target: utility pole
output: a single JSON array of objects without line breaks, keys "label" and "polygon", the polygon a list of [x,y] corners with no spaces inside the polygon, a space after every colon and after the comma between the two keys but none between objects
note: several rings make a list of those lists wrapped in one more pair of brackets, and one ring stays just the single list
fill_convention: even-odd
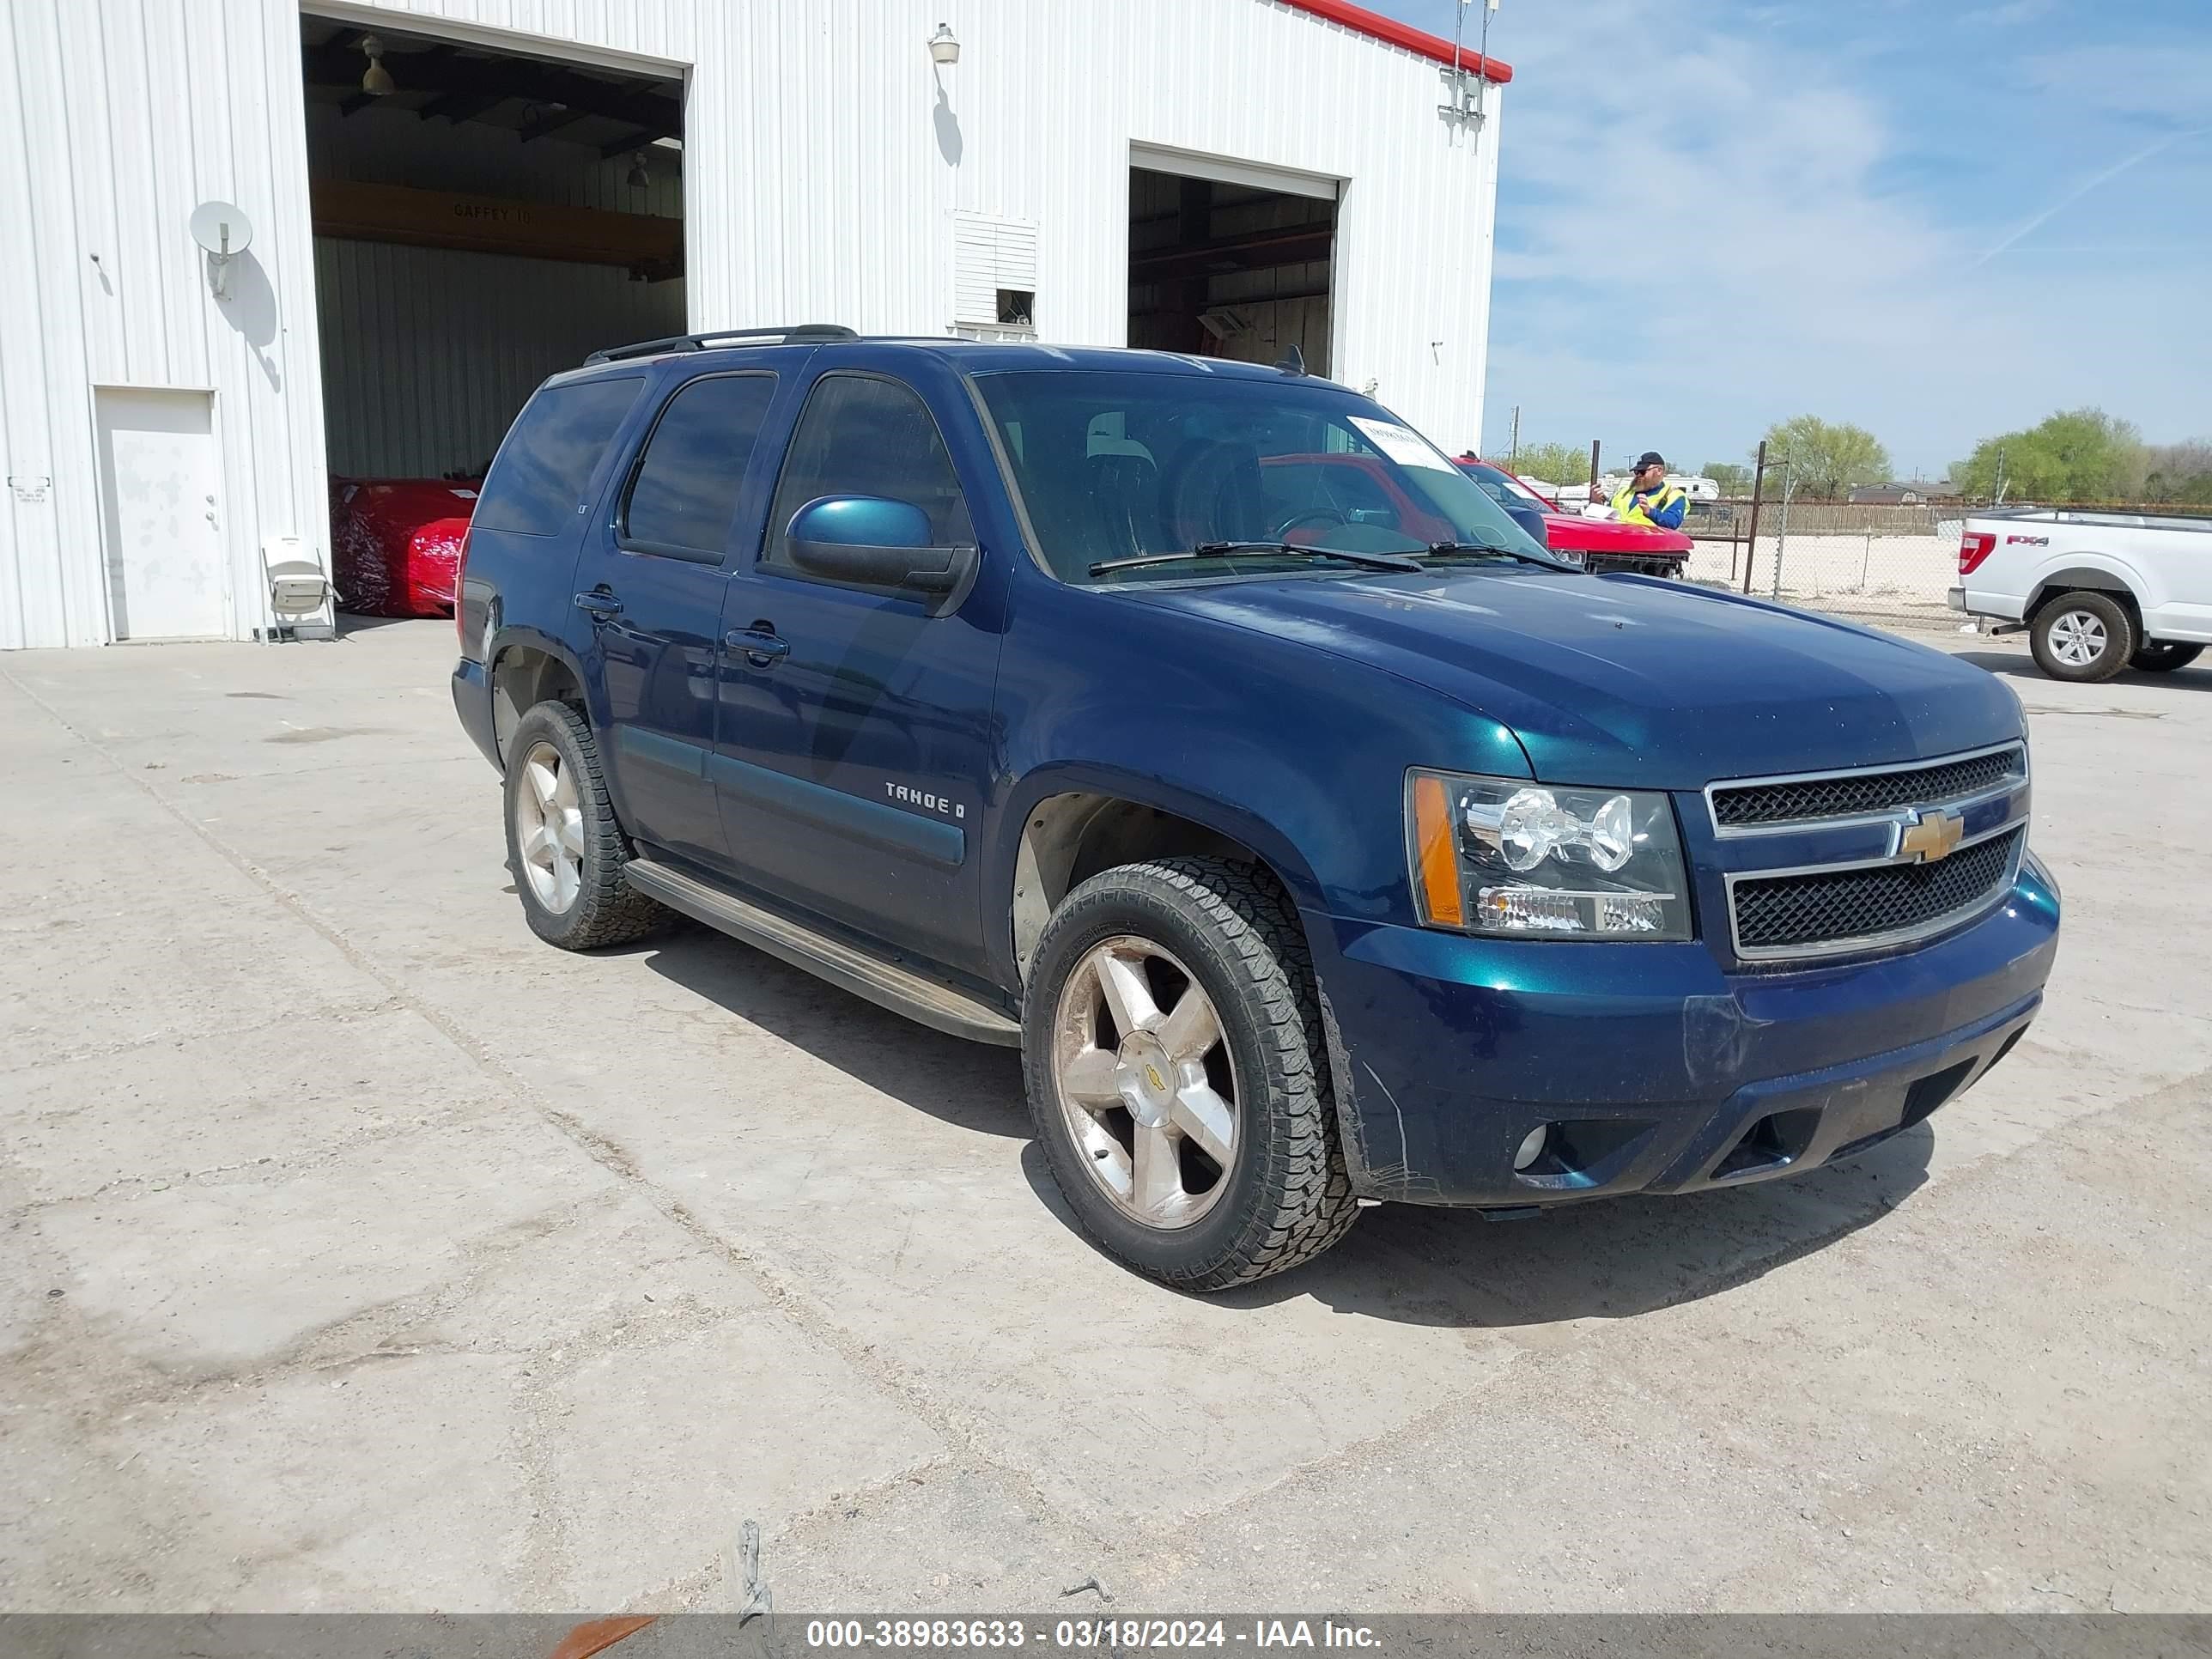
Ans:
[{"label": "utility pole", "polygon": [[1517,450],[1521,410],[1516,404],[1512,410],[1510,432],[1509,445],[1509,471],[1517,472]]},{"label": "utility pole", "polygon": [[1747,596],[1751,592],[1759,523],[1763,492],[1763,481],[1767,465],[1767,441],[1762,438],[1759,445],[1754,463],[1753,492],[1751,506],[1749,531],[1747,540],[1747,555],[1742,580],[1742,592]]}]

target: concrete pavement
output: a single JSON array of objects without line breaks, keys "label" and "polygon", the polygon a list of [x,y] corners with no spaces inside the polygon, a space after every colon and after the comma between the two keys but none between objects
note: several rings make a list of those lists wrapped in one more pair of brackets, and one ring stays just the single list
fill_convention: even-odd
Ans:
[{"label": "concrete pavement", "polygon": [[131,647],[0,658],[7,781],[0,876],[0,1610],[654,1609],[730,1606],[723,1552],[750,1517],[779,1610],[1064,1608],[1063,1590],[1095,1575],[1119,1609],[2201,1609],[2212,1596],[2212,1437],[2206,1430],[2212,897],[2197,841],[2212,815],[2212,668],[2072,688],[2035,677],[2016,643],[1951,641],[2013,680],[2035,725],[2038,846],[2065,886],[2069,929],[2046,1015],[2003,1068],[1918,1132],[1807,1178],[1683,1200],[1620,1202],[1520,1224],[1386,1207],[1316,1267],[1212,1302],[1182,1299],[1121,1273],[1077,1241],[1027,1136],[1015,1056],[927,1032],[702,929],[591,958],[558,954],[528,934],[503,867],[496,786],[447,704],[448,624],[367,627],[331,646]]}]

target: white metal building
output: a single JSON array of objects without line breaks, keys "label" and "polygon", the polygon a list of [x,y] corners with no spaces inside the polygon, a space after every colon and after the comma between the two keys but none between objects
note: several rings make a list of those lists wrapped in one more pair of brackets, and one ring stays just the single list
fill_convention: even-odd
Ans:
[{"label": "white metal building", "polygon": [[[1340,0],[8,0],[0,21],[0,222],[7,226],[0,320],[0,647],[91,645],[131,638],[252,637],[264,624],[263,542],[295,535],[326,561],[331,477],[471,477],[536,381],[601,344],[689,329],[825,320],[884,334],[999,333],[1273,360],[1296,342],[1311,368],[1375,394],[1455,451],[1480,432],[1501,89],[1510,70]],[[226,261],[195,245],[194,210],[214,202],[246,243]]]}]

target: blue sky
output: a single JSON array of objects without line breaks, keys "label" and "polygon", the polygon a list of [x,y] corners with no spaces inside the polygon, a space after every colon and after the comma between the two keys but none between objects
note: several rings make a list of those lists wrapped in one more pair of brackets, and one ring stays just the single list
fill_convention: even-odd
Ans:
[{"label": "blue sky", "polygon": [[[1680,464],[1741,459],[1771,422],[1803,412],[1864,424],[1886,443],[1899,473],[1938,476],[1981,437],[2087,404],[2134,421],[2154,442],[2212,434],[2212,0],[1500,0],[1489,44],[1516,72],[1505,94],[1485,450],[1503,454],[1511,405],[1521,404],[1522,441],[1605,441],[1608,454],[1653,446]],[[1368,0],[1379,9],[1449,37],[1455,0]]]}]

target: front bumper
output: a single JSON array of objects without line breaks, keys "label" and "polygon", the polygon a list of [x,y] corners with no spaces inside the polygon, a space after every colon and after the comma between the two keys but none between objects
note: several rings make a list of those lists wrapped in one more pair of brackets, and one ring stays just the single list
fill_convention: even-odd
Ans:
[{"label": "front bumper", "polygon": [[[1973,1084],[2011,1048],[2038,1012],[2057,946],[2058,896],[2030,866],[2000,906],[1957,933],[1910,951],[1784,972],[1730,972],[1705,945],[1480,940],[1430,930],[1307,917],[1340,1080],[1346,1146],[1355,1188],[1366,1197],[1421,1203],[1517,1208],[1630,1192],[1678,1193],[1759,1180],[1811,1168],[1911,1126]],[[1525,1171],[1513,1169],[1515,1152],[1534,1129],[1549,1125],[1546,1152]]]}]

